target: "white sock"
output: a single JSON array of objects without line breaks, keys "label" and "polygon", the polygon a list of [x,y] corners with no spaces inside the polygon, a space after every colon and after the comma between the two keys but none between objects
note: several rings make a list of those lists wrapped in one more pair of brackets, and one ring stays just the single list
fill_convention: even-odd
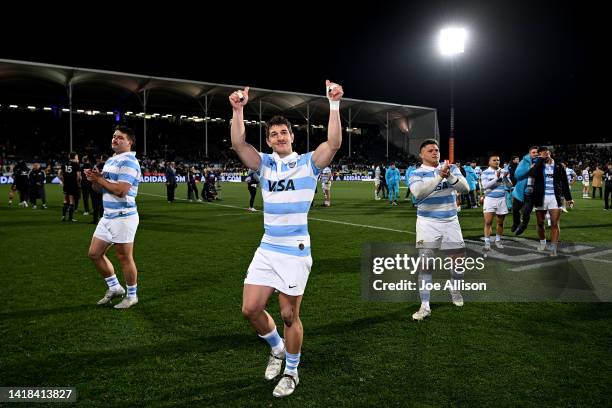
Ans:
[{"label": "white sock", "polygon": [[496,234],[495,242],[496,240],[496,242],[501,241],[501,236]]},{"label": "white sock", "polygon": [[280,354],[285,348],[284,340],[280,336],[275,327],[272,331],[264,335],[258,335],[263,339],[270,345],[272,353],[276,355]]},{"label": "white sock", "polygon": [[112,275],[112,276],[105,278],[105,280],[109,289],[117,290],[120,285],[118,280],[115,274]]},{"label": "white sock", "polygon": [[428,309],[428,310],[430,309],[430,305],[429,301],[424,301],[422,302],[421,303],[421,307],[424,308]]},{"label": "white sock", "polygon": [[545,243],[547,242],[545,238],[544,240],[540,240],[541,245],[542,244],[547,244]]},{"label": "white sock", "polygon": [[484,237],[485,244],[489,244],[490,242],[490,237]]},{"label": "white sock", "polygon": [[137,297],[137,286],[136,284],[132,286],[126,285],[127,289],[127,297]]}]

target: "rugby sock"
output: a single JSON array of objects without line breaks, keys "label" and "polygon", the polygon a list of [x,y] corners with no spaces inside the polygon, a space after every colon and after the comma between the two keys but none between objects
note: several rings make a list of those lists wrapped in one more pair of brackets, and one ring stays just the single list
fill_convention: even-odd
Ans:
[{"label": "rugby sock", "polygon": [[288,374],[293,376],[297,376],[297,371],[300,360],[301,353],[299,352],[295,354],[292,354],[288,352],[286,352],[286,360],[284,374]]},{"label": "rugby sock", "polygon": [[71,220],[73,219],[74,211],[74,205],[70,204],[68,207],[69,215],[69,220]]},{"label": "rugby sock", "polygon": [[497,241],[495,242],[501,241],[501,236],[497,234],[496,235],[495,241]]},{"label": "rugby sock", "polygon": [[127,289],[127,297],[137,297],[137,286],[136,284],[132,286],[126,285]]},{"label": "rugby sock", "polygon": [[115,274],[112,275],[112,276],[105,278],[105,280],[109,289],[114,289],[112,290],[118,289],[117,287],[119,284],[119,282]]},{"label": "rugby sock", "polygon": [[555,242],[556,243],[551,243],[550,245],[550,249],[552,252],[556,252],[557,250],[557,243]]},{"label": "rugby sock", "polygon": [[421,305],[429,309],[430,290],[423,288],[424,283],[432,284],[432,274],[419,273],[418,277],[419,285],[419,292],[421,301]]},{"label": "rugby sock", "polygon": [[484,240],[485,244],[490,244],[490,237],[486,236],[485,238],[484,236]]},{"label": "rugby sock", "polygon": [[273,354],[277,355],[283,351],[285,347],[283,340],[278,333],[276,327],[272,331],[264,335],[258,335],[263,339],[270,345]]},{"label": "rugby sock", "polygon": [[547,241],[546,240],[545,238],[544,240],[540,240],[540,244],[544,244],[545,245]]},{"label": "rugby sock", "polygon": [[62,213],[63,217],[65,217],[68,209],[68,204],[66,203],[65,202],[63,206]]}]

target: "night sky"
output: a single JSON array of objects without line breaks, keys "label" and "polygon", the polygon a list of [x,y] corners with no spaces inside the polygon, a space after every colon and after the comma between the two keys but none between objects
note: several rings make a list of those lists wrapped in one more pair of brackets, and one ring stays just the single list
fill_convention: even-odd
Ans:
[{"label": "night sky", "polygon": [[348,97],[438,108],[443,147],[448,134],[450,94],[450,63],[437,52],[437,33],[442,26],[455,23],[465,26],[470,33],[465,53],[458,58],[455,75],[455,91],[457,155],[483,154],[495,150],[506,154],[523,152],[531,143],[576,143],[610,141],[605,128],[603,94],[610,81],[604,79],[604,33],[604,12],[593,7],[559,2],[475,2],[405,1],[401,2],[370,2],[370,6],[328,2],[325,6],[302,2],[284,2],[275,7],[256,4],[248,8],[233,3],[225,6],[225,10],[164,3],[149,16],[128,9],[92,11],[82,18],[74,15],[66,25],[54,18],[37,18],[28,27],[28,34],[15,35],[1,44],[0,57],[75,66],[243,85],[310,93],[321,93],[323,81],[328,78],[342,84]]}]

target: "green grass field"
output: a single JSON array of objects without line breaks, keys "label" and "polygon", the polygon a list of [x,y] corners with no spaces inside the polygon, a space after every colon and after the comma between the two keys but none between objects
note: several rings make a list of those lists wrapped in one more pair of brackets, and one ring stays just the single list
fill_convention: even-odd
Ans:
[{"label": "green grass field", "polygon": [[[314,263],[302,307],[302,319],[305,329],[299,386],[293,396],[281,401],[271,396],[275,383],[263,379],[268,349],[240,315],[243,277],[263,232],[262,213],[247,213],[248,195],[244,184],[224,183],[222,201],[209,203],[166,202],[164,185],[141,184],[138,200],[140,219],[134,254],[139,270],[139,305],[124,311],[94,305],[107,289],[86,254],[95,226],[87,223],[91,217],[77,216],[79,223],[61,223],[60,186],[47,186],[49,208],[45,211],[6,206],[8,186],[0,186],[0,287],[3,293],[0,320],[0,386],[76,386],[78,406],[123,407],[164,406],[293,406],[298,407],[425,406],[609,406],[612,377],[612,305],[608,303],[468,303],[461,310],[448,303],[434,303],[430,320],[418,323],[409,320],[419,303],[375,303],[360,300],[360,259],[363,242],[414,242],[415,210],[402,201],[396,209],[372,198],[372,183],[336,182],[333,187],[333,208],[321,208],[320,189],[309,225]],[[582,200],[576,191],[577,204],[572,213],[562,218],[562,240],[612,242],[612,212],[602,211],[602,200]],[[481,209],[462,211],[460,218],[465,238],[479,239],[482,234]],[[275,298],[269,306],[278,323],[278,304]],[[183,185],[176,191],[179,198],[187,196]],[[536,238],[532,227],[524,236]]]}]

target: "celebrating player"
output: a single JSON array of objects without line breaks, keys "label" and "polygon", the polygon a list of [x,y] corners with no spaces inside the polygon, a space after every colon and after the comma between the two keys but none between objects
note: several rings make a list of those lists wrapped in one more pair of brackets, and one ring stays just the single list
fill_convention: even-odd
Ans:
[{"label": "celebrating player", "polygon": [[[430,255],[434,249],[448,250],[450,256],[456,252],[462,251],[465,247],[457,214],[456,198],[457,192],[463,194],[469,191],[468,183],[456,166],[451,166],[447,163],[439,163],[440,154],[438,142],[432,138],[421,143],[419,156],[422,160],[422,166],[413,172],[410,179],[410,189],[417,201],[416,246],[419,250],[420,255]],[[421,320],[431,314],[430,303],[430,290],[423,288],[425,284],[432,284],[432,275],[431,271],[420,270],[418,275],[421,303],[420,309],[411,316],[415,320]],[[451,290],[451,300],[457,306],[463,306],[463,299],[461,293],[457,290]],[[451,276],[454,289],[458,280],[462,279],[462,275],[453,269]]]},{"label": "celebrating player", "polygon": [[141,169],[135,155],[131,150],[135,143],[135,134],[131,129],[124,126],[117,126],[112,138],[112,148],[115,153],[104,165],[102,173],[95,167],[85,170],[86,177],[92,184],[92,189],[103,194],[104,215],[100,220],[93,235],[89,250],[89,256],[96,268],[105,280],[109,289],[97,304],[102,305],[109,304],[113,298],[123,296],[126,292],[119,282],[117,278],[112,264],[106,255],[107,251],[113,244],[125,278],[127,289],[127,295],[121,302],[114,306],[117,309],[126,309],[138,303],[137,290],[137,270],[133,257],[133,248],[136,231],[139,223],[139,218],[135,199],[137,195]]},{"label": "celebrating player", "polygon": [[501,239],[503,232],[503,225],[505,216],[508,212],[505,194],[506,188],[512,185],[508,173],[504,169],[500,169],[500,157],[492,154],[489,158],[489,168],[482,173],[482,183],[485,194],[483,209],[484,217],[484,250],[488,252],[491,248],[490,238],[492,227],[493,218],[497,214],[497,228],[495,240],[495,244],[497,248],[504,248]]},{"label": "celebrating player", "polygon": [[[233,92],[229,98],[233,111],[231,126],[231,137],[233,149],[247,168],[259,171],[264,205],[264,235],[250,265],[244,282],[242,312],[256,331],[272,348],[264,377],[270,381],[279,374],[285,359],[284,374],[273,391],[273,396],[282,397],[292,394],[299,383],[298,371],[303,337],[303,329],[300,317],[300,307],[312,263],[310,251],[310,238],[307,226],[307,216],[317,183],[317,178],[321,170],[330,164],[334,156],[341,146],[342,132],[339,105],[344,91],[340,85],[326,81],[326,91],[330,106],[328,129],[328,140],[319,145],[315,151],[299,155],[292,150],[294,136],[290,122],[281,116],[274,117],[267,123],[266,142],[273,154],[262,153],[246,142],[243,110],[249,99],[249,87]],[[275,290],[279,292],[280,311],[284,324],[284,340],[280,337],[273,319],[265,309],[269,299]]]}]

